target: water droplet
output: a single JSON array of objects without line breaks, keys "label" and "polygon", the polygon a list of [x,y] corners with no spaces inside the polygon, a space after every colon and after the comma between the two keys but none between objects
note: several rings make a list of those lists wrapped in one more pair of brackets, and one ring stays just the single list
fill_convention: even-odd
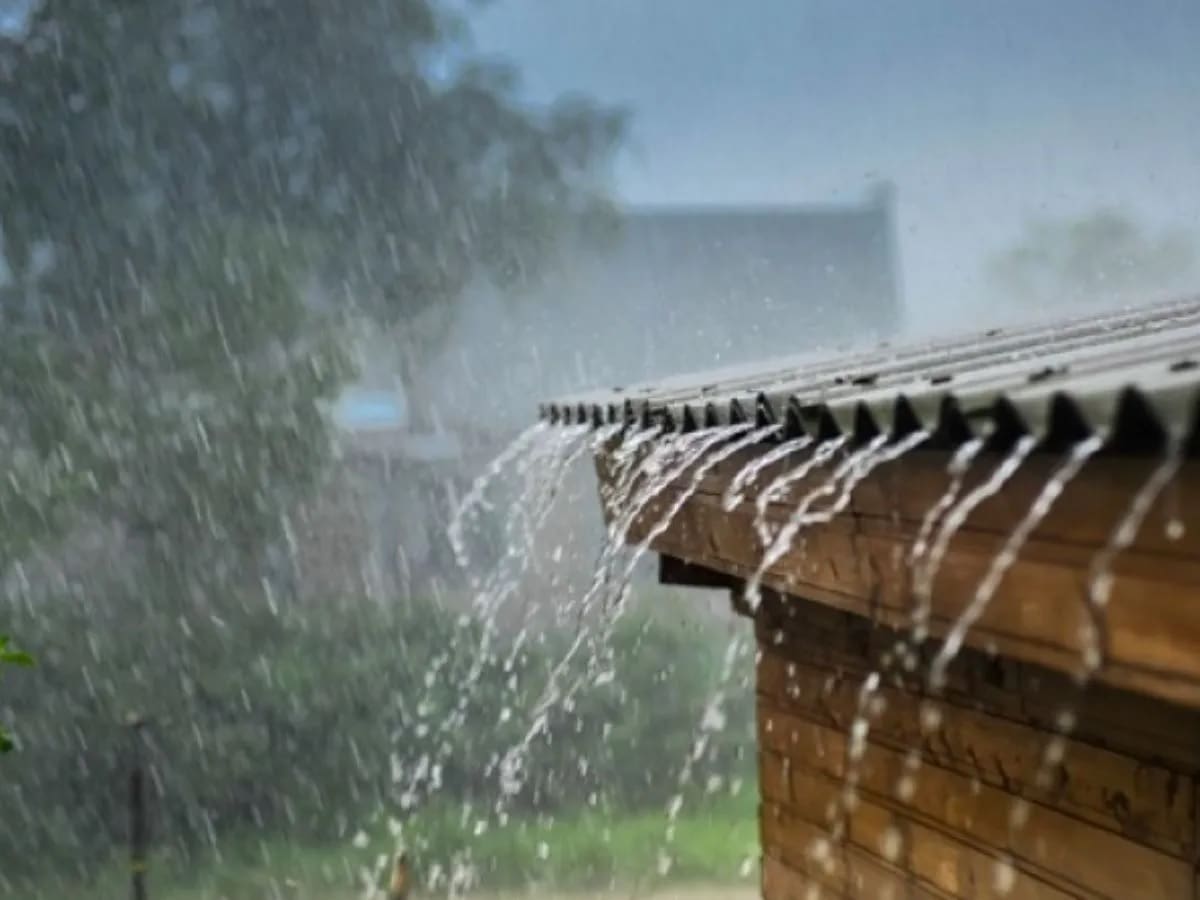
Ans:
[{"label": "water droplet", "polygon": [[666,877],[671,870],[673,863],[672,858],[664,851],[660,850],[658,854],[656,869],[659,877]]},{"label": "water droplet", "polygon": [[1014,800],[1010,809],[1009,820],[1010,827],[1015,830],[1020,830],[1027,824],[1030,816],[1031,810],[1029,802],[1022,798],[1018,798]]},{"label": "water droplet", "polygon": [[880,852],[887,861],[893,863],[897,862],[902,851],[903,839],[901,832],[894,826],[888,826],[882,834],[880,842]]},{"label": "water droplet", "polygon": [[1001,859],[996,861],[993,871],[993,888],[998,895],[1005,896],[1011,893],[1016,886],[1017,876],[1017,871],[1012,862],[1006,859]]}]

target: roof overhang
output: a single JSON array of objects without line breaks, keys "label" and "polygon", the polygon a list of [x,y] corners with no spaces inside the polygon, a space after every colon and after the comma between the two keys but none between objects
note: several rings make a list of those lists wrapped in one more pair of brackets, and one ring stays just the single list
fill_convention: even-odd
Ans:
[{"label": "roof overhang", "polygon": [[[980,437],[986,450],[962,477],[954,503],[986,484],[1024,435],[1035,438],[1035,448],[996,490],[971,509],[953,535],[931,587],[929,633],[936,638],[951,633],[1012,536],[1060,473],[1071,448],[1099,436],[1103,449],[1062,485],[1023,539],[966,639],[969,645],[1075,675],[1099,561],[1113,582],[1104,617],[1105,665],[1095,676],[1114,686],[1200,707],[1200,461],[1196,456],[1196,413],[1200,390],[1200,301],[1189,300],[1039,326],[845,355],[795,359],[565,398],[543,405],[543,416],[558,424],[608,424],[596,458],[605,514],[611,521],[622,515],[616,489],[621,479],[611,449],[642,426],[662,426],[637,451],[644,456],[673,435],[736,424],[761,426],[765,436],[708,466],[693,465],[650,487],[651,477],[624,482],[625,492],[650,491],[622,537],[668,558],[664,577],[714,585],[741,585],[760,574],[764,589],[807,598],[902,629],[910,622],[914,603],[914,544],[954,480],[948,464],[960,446]],[[770,542],[754,525],[765,523],[775,534],[856,450],[872,452],[925,432],[920,446],[867,472],[835,515],[807,525],[793,547],[762,570]],[[723,501],[736,474],[785,441],[798,448],[763,468],[740,503],[731,508]],[[760,504],[761,490],[784,472],[796,472],[836,438],[836,453]],[[1132,534],[1113,542],[1133,515],[1142,525]],[[1170,479],[1160,477],[1171,460]]]},{"label": "roof overhang", "polygon": [[783,423],[787,437],[803,433],[821,439],[847,434],[853,443],[863,443],[883,432],[899,438],[920,428],[932,432],[938,445],[951,446],[978,435],[1004,441],[1028,432],[1050,446],[1060,446],[1085,433],[1096,433],[1125,450],[1159,444],[1170,435],[1194,448],[1200,385],[1200,299],[1191,299],[1134,310],[1102,314],[1020,329],[998,329],[961,338],[876,348],[870,351],[794,358],[570,396],[542,404],[541,416],[557,423],[656,423],[674,431],[740,422]]}]

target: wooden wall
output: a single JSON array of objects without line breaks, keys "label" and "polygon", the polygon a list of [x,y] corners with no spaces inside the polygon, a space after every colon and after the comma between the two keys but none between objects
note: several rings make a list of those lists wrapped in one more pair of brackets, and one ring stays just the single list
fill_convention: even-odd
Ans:
[{"label": "wooden wall", "polygon": [[[943,701],[931,706],[916,675],[883,678],[864,756],[856,766],[850,760],[848,742],[863,680],[895,641],[895,634],[855,614],[769,592],[757,614],[759,747],[764,896],[770,900],[807,900],[811,898],[1031,898],[1035,900],[1200,898],[1200,712],[1096,685],[1083,699],[1064,677],[1034,666],[968,649],[957,662]],[[842,840],[830,840],[830,811],[845,790],[847,772],[857,772],[856,800]],[[1069,740],[1056,729],[1065,711],[1076,715]],[[920,721],[933,722],[931,708],[939,710],[940,727],[924,736]],[[1062,764],[1046,764],[1060,752]]]},{"label": "wooden wall", "polygon": [[[1086,596],[1089,568],[1157,463],[1152,460],[1097,457],[1067,486],[1048,515],[1032,533],[966,640],[976,647],[1069,673],[1080,669],[1081,633],[1088,622]],[[1200,708],[1200,461],[1191,460],[1151,510],[1133,545],[1115,556],[1113,592],[1105,616],[1108,656],[1099,678],[1112,685]],[[913,568],[909,556],[925,515],[943,493],[949,480],[945,454],[917,452],[875,470],[856,487],[845,510],[828,522],[807,527],[786,554],[764,574],[764,584],[844,610],[904,625],[911,621]],[[933,585],[931,630],[944,635],[961,614],[1002,547],[1062,459],[1053,453],[1032,456],[1002,489],[975,510],[954,536]],[[738,455],[711,469],[652,543],[653,550],[738,579],[750,578],[765,552],[753,526],[755,493],[733,510],[725,510],[721,500],[730,480],[759,449]],[[773,528],[780,527],[810,492],[827,485],[833,465],[818,468],[769,505],[767,519]],[[631,544],[645,537],[686,488],[686,477],[658,493],[626,535]],[[999,461],[997,454],[985,454],[969,472],[964,493],[989,476]],[[769,468],[757,482],[759,488],[806,457],[804,453]],[[601,482],[612,483],[604,458],[597,460]],[[1177,527],[1171,535],[1164,525],[1172,519]]]}]

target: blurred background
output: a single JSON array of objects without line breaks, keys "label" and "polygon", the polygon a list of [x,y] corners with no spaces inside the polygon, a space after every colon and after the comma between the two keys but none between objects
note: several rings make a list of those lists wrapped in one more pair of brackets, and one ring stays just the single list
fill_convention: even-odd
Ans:
[{"label": "blurred background", "polygon": [[598,625],[583,604],[605,536],[586,453],[566,465],[560,447],[519,453],[476,494],[458,553],[448,535],[456,507],[549,397],[696,370],[1143,303],[1194,292],[1200,270],[1200,7],[1187,1],[1012,3],[656,0],[0,0],[0,631],[37,664],[0,670],[0,719],[16,751],[0,757],[0,897],[120,896],[126,887],[127,775],[138,764],[148,773],[153,897],[351,897],[377,883],[395,846],[410,847],[426,891],[592,890],[752,892],[755,875],[751,636],[720,594],[663,590],[641,564],[626,615]]}]

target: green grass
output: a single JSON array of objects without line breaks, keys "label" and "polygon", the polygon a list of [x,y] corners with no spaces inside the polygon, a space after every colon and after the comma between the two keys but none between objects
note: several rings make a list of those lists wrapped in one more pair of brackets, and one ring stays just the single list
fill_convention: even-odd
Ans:
[{"label": "green grass", "polygon": [[[700,808],[685,806],[676,822],[672,841],[666,842],[667,818],[664,810],[611,818],[592,812],[546,821],[519,822],[475,835],[471,819],[463,826],[461,814],[426,814],[406,837],[421,875],[428,875],[435,859],[446,861],[456,853],[469,853],[483,891],[526,888],[560,891],[618,887],[627,890],[667,883],[734,884],[752,879],[750,862],[759,854],[753,790]],[[356,848],[349,841],[332,847],[306,847],[275,840],[246,839],[233,844],[217,858],[185,868],[162,852],[151,858],[150,900],[350,900],[361,896],[362,873],[393,848],[381,839]],[[52,879],[18,887],[13,897],[45,898],[69,896],[127,897],[128,876],[122,865],[114,864],[88,884]],[[664,876],[659,872],[660,854],[669,854],[672,864]]]}]

